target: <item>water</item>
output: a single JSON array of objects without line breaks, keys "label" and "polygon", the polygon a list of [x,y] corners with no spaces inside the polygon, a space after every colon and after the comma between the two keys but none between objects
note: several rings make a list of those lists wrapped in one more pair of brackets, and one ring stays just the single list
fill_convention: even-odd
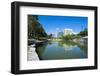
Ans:
[{"label": "water", "polygon": [[48,42],[42,45],[37,47],[36,50],[36,51],[38,55],[40,60],[49,60],[64,59],[74,59],[87,58],[88,57],[87,54],[87,44],[85,43],[77,43],[66,41],[52,41]]}]

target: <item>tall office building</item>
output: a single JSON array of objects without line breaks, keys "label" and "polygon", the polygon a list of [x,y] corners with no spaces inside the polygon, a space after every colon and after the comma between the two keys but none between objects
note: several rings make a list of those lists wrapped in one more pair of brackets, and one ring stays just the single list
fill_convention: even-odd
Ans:
[{"label": "tall office building", "polygon": [[69,35],[73,34],[73,33],[72,29],[64,29],[64,35]]},{"label": "tall office building", "polygon": [[57,37],[62,37],[64,33],[62,32],[58,32]]}]

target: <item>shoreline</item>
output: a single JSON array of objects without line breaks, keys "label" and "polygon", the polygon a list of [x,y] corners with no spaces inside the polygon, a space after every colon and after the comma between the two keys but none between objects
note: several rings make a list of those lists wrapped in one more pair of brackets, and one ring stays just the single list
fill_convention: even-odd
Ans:
[{"label": "shoreline", "polygon": [[28,52],[27,56],[28,54],[27,59],[28,61],[37,60],[39,61],[40,60],[38,54],[36,52],[36,47],[35,49],[34,45],[30,45],[29,47],[28,45]]}]

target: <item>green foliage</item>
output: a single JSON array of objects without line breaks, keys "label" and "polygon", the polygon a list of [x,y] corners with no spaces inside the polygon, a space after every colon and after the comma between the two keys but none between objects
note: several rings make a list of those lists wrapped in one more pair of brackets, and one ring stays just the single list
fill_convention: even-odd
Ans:
[{"label": "green foliage", "polygon": [[74,39],[75,35],[64,35],[66,36],[62,36],[62,39],[67,41],[70,40]]},{"label": "green foliage", "polygon": [[88,31],[86,27],[85,29],[78,34],[78,36],[82,36],[83,37],[88,35]]},{"label": "green foliage", "polygon": [[88,31],[86,27],[85,29],[78,34],[77,35],[73,34],[69,35],[64,35],[60,38],[67,41],[68,41],[72,40],[76,38],[77,38],[77,39],[88,35]]},{"label": "green foliage", "polygon": [[42,37],[47,37],[47,35],[44,29],[41,24],[40,24],[38,20],[38,16],[34,15],[35,16],[32,15],[28,15],[28,38],[31,38],[38,39]]},{"label": "green foliage", "polygon": [[47,38],[52,38],[54,36],[51,34],[47,36],[49,37]]},{"label": "green foliage", "polygon": [[72,34],[70,35],[66,35],[61,37],[61,39],[68,41],[72,40],[76,38],[77,38],[77,39],[81,37],[82,36],[74,35],[76,34]]}]

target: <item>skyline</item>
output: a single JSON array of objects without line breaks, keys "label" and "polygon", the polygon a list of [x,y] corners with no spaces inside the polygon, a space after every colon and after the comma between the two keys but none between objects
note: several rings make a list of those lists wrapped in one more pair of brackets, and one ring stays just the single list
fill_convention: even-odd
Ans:
[{"label": "skyline", "polygon": [[47,34],[52,34],[58,32],[56,31],[61,32],[63,32],[65,28],[66,29],[72,29],[73,32],[78,33],[83,30],[85,30],[83,29],[88,27],[88,17],[84,17],[70,16],[55,16],[43,15],[39,15],[38,18],[40,20],[38,20],[43,27]]}]

